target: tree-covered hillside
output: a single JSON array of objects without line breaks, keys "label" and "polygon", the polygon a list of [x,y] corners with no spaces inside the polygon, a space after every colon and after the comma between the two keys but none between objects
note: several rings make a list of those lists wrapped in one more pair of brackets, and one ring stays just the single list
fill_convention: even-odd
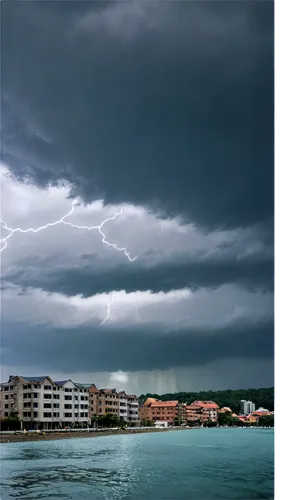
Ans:
[{"label": "tree-covered hillside", "polygon": [[212,391],[190,392],[181,392],[177,393],[160,395],[156,394],[151,394],[141,395],[139,399],[141,405],[149,396],[163,401],[172,400],[179,400],[180,402],[189,404],[196,400],[211,400],[216,402],[221,407],[226,406],[231,408],[236,413],[240,413],[240,401],[244,399],[252,401],[256,404],[256,409],[259,407],[264,407],[270,411],[274,411],[274,388],[249,389],[230,390]]}]

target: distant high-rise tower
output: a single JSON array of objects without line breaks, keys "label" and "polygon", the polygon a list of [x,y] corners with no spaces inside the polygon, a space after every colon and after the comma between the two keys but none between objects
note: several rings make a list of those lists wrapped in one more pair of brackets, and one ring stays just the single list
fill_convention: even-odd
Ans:
[{"label": "distant high-rise tower", "polygon": [[242,415],[247,415],[255,411],[255,404],[251,401],[241,400],[241,404],[240,411]]}]

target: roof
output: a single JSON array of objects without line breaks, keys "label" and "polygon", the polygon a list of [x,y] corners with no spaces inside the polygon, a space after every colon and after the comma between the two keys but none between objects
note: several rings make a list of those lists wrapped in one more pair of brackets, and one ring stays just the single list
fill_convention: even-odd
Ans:
[{"label": "roof", "polygon": [[42,382],[44,380],[48,378],[50,379],[50,377],[46,375],[47,376],[43,376],[31,377],[19,376],[19,378],[21,378],[27,381],[32,382]]},{"label": "roof", "polygon": [[95,384],[91,383],[87,384],[88,383],[82,383],[74,382],[77,387],[85,389],[88,389],[93,386],[96,387]]},{"label": "roof", "polygon": [[232,412],[232,410],[228,407],[224,407],[220,409],[220,412]]},{"label": "roof", "polygon": [[117,394],[116,389],[110,389],[106,388],[108,389],[101,389],[101,392],[108,394]]},{"label": "roof", "polygon": [[160,401],[154,398],[147,398],[145,402],[144,402],[142,406],[144,407],[149,406],[151,403],[156,402]]},{"label": "roof", "polygon": [[252,412],[251,416],[265,416],[270,414],[270,411],[269,413],[266,409],[265,411],[258,411]]},{"label": "roof", "polygon": [[211,401],[196,401],[192,404],[194,404],[202,408],[203,409],[219,409],[219,407],[215,402]]},{"label": "roof", "polygon": [[160,401],[156,400],[158,401],[152,402],[151,401],[150,406],[153,407],[177,407],[178,405],[178,401]]},{"label": "roof", "polygon": [[66,383],[70,381],[70,379],[66,379],[68,380],[59,381],[55,381],[55,382],[58,386],[62,386],[66,384]]}]

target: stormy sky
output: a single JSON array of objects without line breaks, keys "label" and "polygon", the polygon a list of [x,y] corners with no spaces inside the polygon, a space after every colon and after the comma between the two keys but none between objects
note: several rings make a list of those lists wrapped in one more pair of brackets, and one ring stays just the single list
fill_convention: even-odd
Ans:
[{"label": "stormy sky", "polygon": [[[46,375],[119,388],[132,392],[171,392],[182,390],[264,387],[273,385],[273,242],[274,156],[273,9],[272,1],[58,1],[2,1],[1,90],[1,320],[2,382],[10,375]],[[11,232],[11,228],[36,229],[61,220],[72,224],[58,223],[36,232]]]}]

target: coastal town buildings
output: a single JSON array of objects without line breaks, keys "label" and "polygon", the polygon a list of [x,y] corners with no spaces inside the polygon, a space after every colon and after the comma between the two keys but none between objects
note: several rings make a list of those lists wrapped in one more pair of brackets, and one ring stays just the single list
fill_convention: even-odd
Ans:
[{"label": "coastal town buildings", "polygon": [[101,416],[112,415],[122,422],[126,422],[133,426],[148,421],[157,426],[188,425],[214,425],[228,420],[218,419],[219,415],[225,414],[248,425],[258,425],[263,418],[275,414],[260,406],[256,411],[252,401],[241,400],[241,411],[246,412],[237,416],[229,407],[220,407],[213,401],[203,401],[197,400],[189,404],[182,403],[177,400],[165,401],[150,397],[139,407],[139,398],[135,395],[109,388],[99,389],[94,383],[86,384],[75,382],[70,379],[55,382],[50,376],[34,377],[10,376],[8,382],[0,384],[0,419],[4,420],[8,418],[18,417],[22,429],[37,429],[48,430],[61,428],[97,426]]},{"label": "coastal town buildings", "polygon": [[95,384],[77,384],[80,386],[85,388],[89,394],[89,417],[92,421],[96,416],[98,417],[110,414],[117,417],[122,421],[136,424],[139,423],[139,403],[137,395],[127,395],[124,391],[118,392],[114,389],[98,389]]},{"label": "coastal town buildings", "polygon": [[161,401],[155,398],[148,398],[140,408],[139,412],[141,421],[154,421],[158,422],[161,421],[168,422],[169,425],[183,424],[203,424],[208,421],[217,422],[219,406],[212,401],[196,401],[189,405],[181,403],[177,401]]},{"label": "coastal town buildings", "polygon": [[135,425],[139,424],[139,403],[137,395],[127,394],[123,391],[119,392],[114,389],[98,389],[95,384],[84,384],[71,381],[73,380],[54,381],[50,376],[36,377],[10,376],[8,382],[0,385],[0,404],[1,420],[15,414],[18,415],[22,427],[27,429],[50,429],[79,426],[84,427],[90,425],[95,416],[99,417],[109,414],[117,417],[121,420]]}]

